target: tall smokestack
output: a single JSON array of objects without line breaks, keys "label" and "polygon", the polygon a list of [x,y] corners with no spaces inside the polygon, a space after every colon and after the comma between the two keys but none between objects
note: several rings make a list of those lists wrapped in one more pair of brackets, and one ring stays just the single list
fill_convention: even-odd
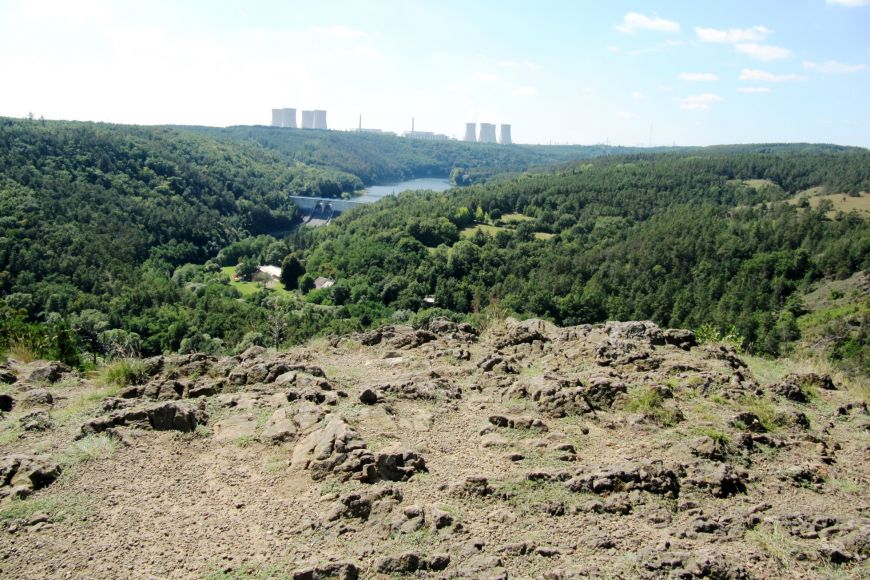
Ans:
[{"label": "tall smokestack", "polygon": [[496,128],[494,124],[488,123],[480,123],[480,132],[478,141],[482,143],[497,143],[496,134]]},{"label": "tall smokestack", "polygon": [[500,124],[499,144],[508,145],[512,144],[511,133],[511,124]]},{"label": "tall smokestack", "polygon": [[326,111],[324,110],[314,110],[314,129],[327,130]]},{"label": "tall smokestack", "polygon": [[466,123],[465,135],[464,136],[463,141],[470,142],[477,142],[476,129],[476,123]]},{"label": "tall smokestack", "polygon": [[281,126],[285,128],[297,128],[296,119],[296,108],[283,108],[281,118],[282,123]]},{"label": "tall smokestack", "polygon": [[282,127],[282,109],[272,109],[272,114],[271,127]]}]

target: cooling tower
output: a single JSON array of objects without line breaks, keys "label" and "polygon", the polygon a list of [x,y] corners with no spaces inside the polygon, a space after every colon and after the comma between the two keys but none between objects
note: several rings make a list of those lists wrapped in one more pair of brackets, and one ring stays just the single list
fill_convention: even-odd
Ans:
[{"label": "cooling tower", "polygon": [[466,127],[465,134],[463,140],[467,142],[477,142],[476,131],[476,123],[466,123]]},{"label": "cooling tower", "polygon": [[501,124],[500,126],[499,143],[505,145],[509,145],[512,143],[511,134],[511,124]]},{"label": "cooling tower", "polygon": [[327,130],[326,111],[324,110],[314,110],[314,129]]},{"label": "cooling tower", "polygon": [[303,110],[301,113],[302,129],[315,129],[315,112]]},{"label": "cooling tower", "polygon": [[283,108],[281,116],[282,127],[287,128],[297,128],[296,119],[296,108]]},{"label": "cooling tower", "polygon": [[271,127],[282,127],[282,109],[272,109],[272,116]]},{"label": "cooling tower", "polygon": [[496,143],[496,125],[489,123],[480,123],[480,132],[478,141],[482,143]]}]

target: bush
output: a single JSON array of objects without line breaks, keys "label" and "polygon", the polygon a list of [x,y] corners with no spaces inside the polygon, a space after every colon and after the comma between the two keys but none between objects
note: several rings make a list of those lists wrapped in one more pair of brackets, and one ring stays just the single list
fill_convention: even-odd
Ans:
[{"label": "bush", "polygon": [[103,369],[103,378],[104,382],[122,387],[139,384],[143,383],[147,378],[146,368],[143,362],[138,359],[125,359],[114,362]]}]

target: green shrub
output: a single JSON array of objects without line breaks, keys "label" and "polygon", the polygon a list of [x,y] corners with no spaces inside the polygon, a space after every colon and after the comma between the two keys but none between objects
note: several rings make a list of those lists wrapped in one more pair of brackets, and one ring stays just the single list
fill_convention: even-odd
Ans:
[{"label": "green shrub", "polygon": [[104,368],[102,376],[104,382],[122,387],[139,384],[143,383],[147,377],[146,369],[144,363],[138,359],[123,359],[110,364]]}]

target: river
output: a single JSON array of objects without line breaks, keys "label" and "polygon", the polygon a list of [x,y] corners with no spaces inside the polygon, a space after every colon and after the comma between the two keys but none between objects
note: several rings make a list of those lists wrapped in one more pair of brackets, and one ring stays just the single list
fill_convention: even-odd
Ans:
[{"label": "river", "polygon": [[373,203],[387,196],[410,190],[432,190],[438,192],[444,191],[453,186],[448,179],[440,178],[419,178],[392,184],[373,185],[366,188],[361,196],[351,198],[352,201],[366,203]]}]

